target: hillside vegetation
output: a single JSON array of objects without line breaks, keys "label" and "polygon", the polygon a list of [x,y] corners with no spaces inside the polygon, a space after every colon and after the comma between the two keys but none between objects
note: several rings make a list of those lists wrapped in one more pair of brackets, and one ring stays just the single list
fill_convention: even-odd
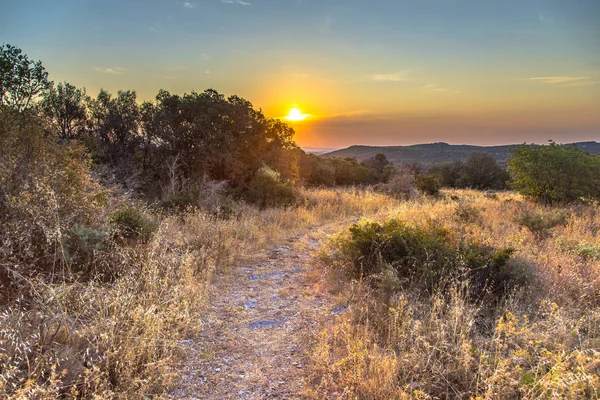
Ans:
[{"label": "hillside vegetation", "polygon": [[[270,247],[326,223],[349,223],[368,216],[331,239],[316,267],[330,275],[334,289],[352,307],[305,350],[312,359],[303,395],[316,397],[377,398],[491,398],[598,397],[600,219],[596,213],[600,196],[600,158],[585,151],[559,145],[519,147],[512,152],[507,171],[488,155],[473,154],[463,163],[428,168],[418,165],[395,166],[381,153],[367,159],[322,158],[302,152],[293,141],[294,130],[283,122],[266,117],[247,100],[212,90],[179,95],[160,90],[154,101],[138,103],[135,91],[120,91],[114,96],[103,90],[94,98],[67,82],[52,84],[41,62],[33,62],[15,46],[3,45],[0,51],[0,397],[10,399],[33,398],[144,398],[165,396],[179,382],[186,340],[199,333],[214,271],[225,273]],[[489,191],[511,187],[521,193]]]},{"label": "hillside vegetation", "polygon": [[[407,146],[351,146],[347,148],[334,151],[327,153],[326,156],[339,157],[350,157],[363,161],[380,153],[385,155],[392,163],[423,163],[429,165],[458,161],[465,161],[474,153],[487,153],[494,157],[500,164],[505,165],[510,157],[510,151],[521,145],[484,146],[464,145],[455,145],[444,143],[434,143],[432,144],[423,144]],[[596,142],[579,142],[570,144],[580,149],[585,150],[593,154],[600,154],[600,143]]]},{"label": "hillside vegetation", "polygon": [[596,206],[544,207],[511,193],[489,196],[473,191],[449,191],[440,199],[421,199],[404,202],[389,213],[374,220],[365,220],[341,232],[322,251],[321,266],[328,271],[333,289],[350,307],[350,311],[321,332],[318,343],[312,351],[312,385],[307,394],[313,398],[408,399],[460,398],[485,399],[585,399],[597,399],[600,395],[600,265],[598,232],[600,224]]}]

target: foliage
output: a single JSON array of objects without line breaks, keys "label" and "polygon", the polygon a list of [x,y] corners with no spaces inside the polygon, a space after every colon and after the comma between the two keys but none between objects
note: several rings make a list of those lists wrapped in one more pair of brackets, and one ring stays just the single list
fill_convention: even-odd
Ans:
[{"label": "foliage", "polygon": [[600,157],[592,155],[575,147],[553,143],[547,146],[531,145],[524,145],[512,151],[512,157],[509,161],[508,169],[512,178],[511,183],[514,188],[524,195],[530,197],[548,205],[556,203],[565,203],[577,201],[587,198],[596,199],[600,198]]},{"label": "foliage", "polygon": [[391,165],[387,158],[384,154],[380,153],[362,162],[364,166],[372,170],[374,174],[374,179],[379,182],[387,182],[390,176],[392,170]]},{"label": "foliage", "polygon": [[567,215],[564,211],[555,209],[544,210],[542,209],[535,209],[534,211],[524,210],[521,214],[517,216],[517,222],[528,229],[537,236],[543,238],[549,236],[551,229],[567,223]]},{"label": "foliage", "polygon": [[156,224],[137,207],[130,205],[126,205],[115,212],[110,221],[117,226],[117,236],[128,239],[136,239],[145,242],[149,240],[156,229]]},{"label": "foliage", "polygon": [[453,188],[471,188],[481,190],[501,190],[506,188],[506,183],[509,178],[508,174],[503,168],[499,166],[495,158],[491,155],[487,153],[472,153],[465,162],[458,161],[451,163],[446,163],[429,168],[428,174],[436,176],[440,179],[442,187]]},{"label": "foliage", "polygon": [[439,195],[440,190],[442,187],[439,177],[434,175],[426,174],[421,175],[417,175],[415,179],[415,184],[419,191],[420,191],[424,194],[428,195],[435,196]]},{"label": "foliage", "polygon": [[[473,301],[473,282],[477,279],[450,278],[441,286],[425,288],[416,281],[408,283],[398,278],[394,269],[384,264],[366,280],[344,279],[344,273],[360,271],[353,262],[358,253],[348,247],[353,236],[345,229],[322,252],[321,265],[327,272],[327,284],[337,303],[348,305],[348,310],[323,327],[309,353],[306,397],[314,399],[326,398],[355,399],[434,399],[438,398],[493,399],[596,399],[600,385],[600,310],[598,306],[600,264],[593,257],[600,220],[595,205],[578,205],[555,210],[567,215],[566,223],[552,228],[552,235],[541,241],[524,231],[514,216],[537,206],[514,193],[500,191],[493,199],[481,192],[469,190],[448,190],[443,198],[423,198],[402,203],[377,218],[405,221],[409,227],[417,227],[433,235],[441,227],[449,233],[448,247],[482,243],[495,249],[516,248],[506,266],[523,286],[519,289],[507,290],[501,301]],[[434,226],[423,222],[435,217]],[[460,198],[460,204],[447,199],[452,197]],[[472,218],[472,210],[478,210],[478,218]],[[378,224],[383,231],[386,222]],[[377,239],[385,236],[375,233]]]},{"label": "foliage", "polygon": [[0,45],[0,105],[4,104],[20,112],[28,109],[33,105],[32,101],[43,91],[49,87],[51,83],[48,79],[48,74],[42,65],[41,61],[36,62],[29,60],[26,54],[23,54],[21,49],[9,44],[5,45]]},{"label": "foliage", "polygon": [[80,265],[67,257],[63,244],[73,226],[88,226],[96,229],[101,226],[107,203],[107,192],[92,178],[89,168],[89,161],[80,146],[72,143],[57,144],[46,135],[43,121],[36,118],[23,119],[18,113],[4,107],[0,111],[0,160],[0,201],[3,217],[0,221],[0,239],[3,245],[0,255],[3,270],[0,274],[13,277],[6,281],[7,286],[15,288],[24,283],[15,276],[27,277],[43,274],[62,274],[68,280],[71,273],[90,269],[88,265]]},{"label": "foliage", "polygon": [[87,99],[85,88],[79,89],[67,82],[59,83],[55,88],[52,84],[44,94],[41,107],[45,115],[49,117],[57,126],[58,136],[62,139],[72,139],[80,136],[85,128],[85,124],[87,120],[87,111],[85,103]]},{"label": "foliage", "polygon": [[473,153],[464,164],[457,182],[457,187],[470,188],[482,190],[490,189],[495,190],[506,189],[506,181],[510,178],[505,170],[499,166],[495,158],[491,155],[487,153]]},{"label": "foliage", "polygon": [[405,168],[395,168],[390,172],[390,176],[385,184],[379,184],[378,188],[389,195],[399,199],[409,199],[414,197],[418,192],[415,182],[415,176],[413,172]]},{"label": "foliage", "polygon": [[463,276],[470,280],[472,292],[479,296],[487,288],[491,288],[498,293],[503,293],[505,289],[517,283],[517,277],[512,275],[508,262],[514,249],[496,249],[476,243],[458,242],[449,231],[433,224],[427,228],[412,227],[397,219],[391,219],[381,224],[376,222],[364,221],[349,228],[350,235],[340,243],[342,250],[350,257],[352,266],[350,272],[354,278],[369,277],[391,268],[398,279],[407,281],[414,285],[422,285],[426,288],[436,287],[445,280],[454,277]]},{"label": "foliage", "polygon": [[257,172],[255,176],[248,184],[245,191],[245,199],[262,208],[271,207],[283,207],[292,205],[297,201],[298,195],[296,191],[291,184],[282,182],[279,174],[268,167],[263,167]]}]

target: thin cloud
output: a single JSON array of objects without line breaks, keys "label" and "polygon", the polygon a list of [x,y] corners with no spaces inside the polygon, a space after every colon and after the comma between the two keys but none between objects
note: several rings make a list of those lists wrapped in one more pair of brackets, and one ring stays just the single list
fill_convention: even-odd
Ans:
[{"label": "thin cloud", "polygon": [[406,70],[402,71],[399,71],[394,73],[386,74],[375,74],[371,76],[372,81],[387,82],[399,82],[408,80],[407,76],[410,72],[410,70]]},{"label": "thin cloud", "polygon": [[124,68],[116,67],[108,68],[96,67],[93,69],[97,72],[104,73],[104,74],[121,75],[125,72],[128,71]]},{"label": "thin cloud", "polygon": [[251,3],[243,1],[244,0],[221,0],[222,3],[229,4],[236,4],[244,6],[248,6],[252,4]]},{"label": "thin cloud", "polygon": [[431,83],[421,87],[422,90],[430,92],[448,93],[457,94],[461,93],[461,91],[457,90],[455,90],[443,87],[436,83]]},{"label": "thin cloud", "polygon": [[554,21],[553,19],[545,16],[541,13],[538,14],[538,19],[543,22],[548,22],[550,23]]},{"label": "thin cloud", "polygon": [[183,2],[183,7],[187,8],[192,9],[196,7],[196,5],[190,2],[185,2],[184,4]]},{"label": "thin cloud", "polygon": [[175,66],[171,66],[164,68],[164,70],[169,71],[182,71],[186,70],[186,68],[182,66],[178,65],[173,65]]},{"label": "thin cloud", "polygon": [[555,85],[577,82],[585,81],[589,79],[589,77],[581,76],[548,76],[544,77],[532,77],[527,79],[531,81],[535,81],[546,84]]}]

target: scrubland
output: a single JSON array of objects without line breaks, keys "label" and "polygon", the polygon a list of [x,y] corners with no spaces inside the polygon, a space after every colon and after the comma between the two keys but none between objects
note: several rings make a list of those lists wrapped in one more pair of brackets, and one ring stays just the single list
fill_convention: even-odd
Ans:
[{"label": "scrubland", "polygon": [[[600,222],[596,204],[546,208],[510,192],[493,194],[475,191],[449,190],[440,198],[422,198],[404,202],[374,221],[398,220],[420,230],[426,239],[440,228],[445,232],[444,240],[470,246],[485,246],[492,253],[509,248],[511,256],[493,280],[460,268],[454,273],[448,269],[448,252],[438,259],[434,246],[415,240],[405,233],[402,238],[409,247],[422,246],[429,251],[419,263],[408,264],[417,269],[427,264],[430,269],[410,276],[403,272],[407,264],[393,264],[386,259],[385,241],[395,240],[394,231],[379,229],[383,239],[365,253],[360,247],[373,222],[365,221],[341,232],[322,250],[321,267],[328,271],[334,292],[352,305],[349,312],[321,332],[318,343],[312,351],[311,387],[306,395],[313,398],[353,398],[368,399],[405,398],[409,399],[462,398],[485,399],[598,398],[600,394],[600,265],[598,233]],[[447,275],[434,282],[422,280],[426,273],[444,266]],[[461,263],[466,268],[472,260],[462,253]],[[356,265],[372,274],[356,274]],[[488,288],[482,293],[478,291],[482,284]]]},{"label": "scrubland", "polygon": [[[173,215],[164,215],[143,207],[123,209],[113,200],[98,208],[88,221],[88,228],[62,231],[61,225],[50,218],[57,213],[53,208],[33,210],[35,217],[56,223],[47,225],[48,232],[65,239],[53,244],[60,247],[44,270],[29,274],[26,261],[34,264],[41,260],[3,259],[13,286],[4,300],[7,305],[0,317],[0,344],[6,351],[0,354],[0,393],[7,398],[53,398],[61,395],[97,398],[135,398],[164,393],[176,382],[183,357],[182,342],[191,334],[198,331],[202,323],[202,310],[207,298],[207,289],[215,269],[225,271],[257,252],[318,224],[389,210],[399,202],[369,190],[349,189],[329,190],[301,189],[302,203],[294,207],[261,209],[242,203],[230,204],[227,217],[221,217],[216,210],[192,209]],[[77,257],[85,257],[86,273],[68,270],[84,262],[71,259],[70,252]],[[114,235],[124,225],[133,228],[134,235]],[[140,226],[153,232],[148,238],[137,237]],[[28,249],[34,253],[37,246],[47,245],[31,240]],[[100,269],[113,272],[108,276],[100,275]]]}]

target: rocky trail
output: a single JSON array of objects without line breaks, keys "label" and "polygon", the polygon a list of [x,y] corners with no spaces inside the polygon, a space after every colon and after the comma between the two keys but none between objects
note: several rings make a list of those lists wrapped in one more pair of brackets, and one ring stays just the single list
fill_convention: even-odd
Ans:
[{"label": "rocky trail", "polygon": [[314,253],[320,249],[323,239],[340,227],[336,224],[321,226],[304,235],[292,238],[286,244],[262,253],[245,265],[236,266],[232,270],[216,276],[212,284],[209,303],[197,338],[185,342],[187,361],[179,387],[171,392],[171,399],[301,399],[304,387],[305,363],[312,340],[334,316],[344,311],[347,306],[335,303],[323,286],[323,274],[313,267]]}]

